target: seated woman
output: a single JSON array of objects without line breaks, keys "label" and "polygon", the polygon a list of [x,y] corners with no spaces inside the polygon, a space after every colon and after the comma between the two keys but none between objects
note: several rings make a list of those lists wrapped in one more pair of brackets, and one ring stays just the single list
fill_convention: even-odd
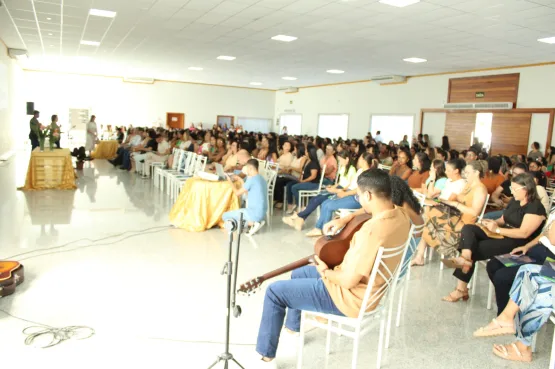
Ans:
[{"label": "seated woman", "polygon": [[[324,225],[332,219],[334,212],[340,209],[360,209],[361,206],[352,192],[345,192],[338,194],[337,198],[327,200],[322,203],[320,216],[316,224],[315,228],[306,234],[307,237],[317,237],[322,235],[322,229]],[[357,178],[363,172],[373,168],[377,168],[377,162],[372,154],[366,153],[359,157],[357,165],[358,167]]]},{"label": "seated woman", "polygon": [[[425,211],[426,223],[422,240],[419,245],[418,253],[412,265],[423,265],[423,256],[426,244],[436,249],[438,253],[448,257],[455,256],[461,239],[461,230],[465,224],[474,224],[477,218],[480,214],[486,201],[487,191],[485,187],[480,180],[483,175],[483,168],[481,164],[475,161],[466,166],[464,170],[467,183],[461,193],[457,195],[452,194],[449,200],[444,200],[440,198],[440,202],[427,202],[428,206]],[[448,165],[448,175],[453,175],[451,172],[454,165],[461,166],[461,158],[454,161],[450,161]]]},{"label": "seated woman", "polygon": [[275,163],[278,161],[277,152],[277,148],[274,140],[270,140],[265,136],[263,136],[260,142],[260,148],[255,156],[260,160],[264,160],[268,162]]},{"label": "seated woman", "polygon": [[407,148],[400,148],[399,151],[397,161],[393,165],[389,172],[390,176],[396,176],[406,181],[412,173],[412,161],[410,158],[410,154]]},{"label": "seated woman", "polygon": [[481,226],[468,224],[462,228],[462,239],[459,246],[460,256],[442,260],[447,266],[457,268],[454,275],[458,280],[456,289],[443,300],[451,302],[469,299],[467,286],[474,272],[474,262],[481,260],[486,260],[498,255],[509,253],[515,248],[532,240],[540,234],[546,218],[545,209],[537,198],[537,194],[534,181],[531,175],[525,173],[514,177],[511,182],[511,188],[514,198],[505,210],[502,217],[496,220],[483,220]]},{"label": "seated woman", "polygon": [[547,215],[550,211],[550,198],[545,188],[539,184],[543,179],[545,177],[544,173],[540,172],[531,172],[532,176],[533,174],[534,181],[536,185],[536,189],[538,196],[538,198],[544,207]]},{"label": "seated woman", "polygon": [[534,336],[547,321],[555,308],[554,300],[555,292],[555,283],[541,275],[540,271],[542,267],[540,265],[528,264],[520,267],[510,291],[510,299],[501,313],[488,325],[474,332],[474,337],[488,337],[504,335],[516,335],[517,342],[507,345],[493,345],[493,352],[496,356],[508,360],[522,362],[532,362],[532,341]]},{"label": "seated woman", "polygon": [[276,203],[276,207],[280,208],[284,199],[285,187],[289,182],[293,181],[298,182],[308,157],[305,156],[305,144],[300,143],[295,146],[293,154],[294,158],[292,162],[290,167],[286,168],[280,168],[280,172],[276,181],[274,189],[274,200]]},{"label": "seated woman", "polygon": [[229,148],[227,152],[222,158],[221,163],[224,167],[224,172],[229,172],[238,169],[237,167],[238,163],[237,154],[240,149],[240,144],[236,141],[232,141],[229,146]]},{"label": "seated woman", "polygon": [[357,182],[357,177],[358,177],[355,160],[350,155],[348,151],[343,151],[336,156],[340,164],[338,184],[326,187],[326,190],[319,195],[311,198],[306,208],[300,212],[287,217],[282,218],[283,222],[299,231],[303,228],[304,222],[313,211],[325,201],[332,198],[343,198],[347,196],[356,194]]},{"label": "seated woman", "polygon": [[220,163],[220,162],[226,153],[226,144],[224,138],[220,137],[216,139],[212,136],[211,147],[211,151],[208,157],[208,162],[211,163]]},{"label": "seated woman", "polygon": [[331,185],[335,183],[338,167],[337,160],[335,156],[336,152],[334,147],[330,144],[325,146],[325,151],[324,155],[320,160],[320,167],[322,168],[326,165],[325,172],[325,176],[323,182],[324,185]]},{"label": "seated woman", "polygon": [[302,175],[299,181],[290,181],[286,186],[288,205],[288,213],[292,213],[299,205],[300,191],[306,191],[317,190],[320,185],[321,170],[317,155],[317,149],[313,144],[308,144],[305,154],[307,159],[304,166]]},{"label": "seated woman", "polygon": [[[382,143],[380,144],[379,145],[379,152],[378,159],[382,165],[388,166],[392,166],[393,162],[393,159],[391,155],[389,146],[386,145]],[[360,151],[358,153],[360,156]]]},{"label": "seated woman", "polygon": [[[510,290],[513,283],[518,272],[520,265],[507,267],[494,257],[487,264],[487,271],[490,279],[495,289],[495,293],[498,311],[498,315],[502,313],[509,301]],[[511,252],[512,255],[518,255],[520,254],[527,255],[534,261],[531,264],[543,265],[547,257],[555,259],[555,254],[551,251],[555,242],[555,228],[553,225],[553,220],[555,217],[550,216],[548,223],[544,228],[543,232],[534,239],[523,246],[515,248]]]},{"label": "seated woman", "polygon": [[494,156],[487,159],[488,165],[488,170],[483,179],[482,178],[482,183],[486,186],[489,195],[492,195],[496,190],[505,180],[504,176],[500,173],[501,163],[502,163],[500,158]]},{"label": "seated woman", "polygon": [[423,186],[421,191],[427,198],[432,199],[436,198],[441,195],[442,190],[444,189],[448,179],[446,175],[445,161],[439,159],[435,159],[432,163],[430,170],[430,175]]},{"label": "seated woman", "polygon": [[[490,202],[496,205],[496,206],[502,210],[487,212],[489,213],[484,214],[484,219],[499,219],[502,215],[504,210],[510,202],[512,200],[513,196],[510,190],[511,180],[507,179],[492,193]],[[526,164],[522,163],[517,163],[512,170],[512,175],[515,176],[527,172],[527,168]]]},{"label": "seated woman", "polygon": [[429,176],[429,172],[431,165],[428,155],[422,152],[418,152],[413,159],[413,164],[414,170],[407,180],[410,188],[415,189],[421,189],[423,185]]},{"label": "seated woman", "polygon": [[540,179],[538,184],[544,187],[545,189],[547,186],[547,178],[544,173],[541,169],[542,166],[540,162],[534,161],[529,161],[528,165],[530,173],[531,172],[541,172],[538,176]]}]

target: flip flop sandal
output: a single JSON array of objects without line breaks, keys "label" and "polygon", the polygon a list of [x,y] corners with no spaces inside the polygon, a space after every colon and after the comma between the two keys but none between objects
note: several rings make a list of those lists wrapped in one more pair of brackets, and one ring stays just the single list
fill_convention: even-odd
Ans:
[{"label": "flip flop sandal", "polygon": [[497,356],[506,360],[514,361],[519,362],[531,362],[533,357],[529,354],[523,355],[519,350],[515,343],[513,343],[509,346],[513,348],[514,352],[509,352],[506,345],[500,345],[501,350],[494,346],[493,349],[493,353]]},{"label": "flip flop sandal", "polygon": [[489,326],[482,327],[475,331],[473,334],[474,337],[493,337],[507,335],[514,335],[516,332],[514,326],[501,325],[498,320],[494,318],[491,322],[496,326],[487,328]]}]

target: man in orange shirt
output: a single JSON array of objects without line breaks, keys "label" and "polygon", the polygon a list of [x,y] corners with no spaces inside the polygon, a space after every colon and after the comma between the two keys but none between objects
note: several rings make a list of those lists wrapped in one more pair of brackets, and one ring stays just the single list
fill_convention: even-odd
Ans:
[{"label": "man in orange shirt", "polygon": [[[316,257],[318,265],[302,267],[292,272],[291,280],[274,282],[268,288],[265,295],[263,311],[256,349],[264,362],[269,363],[275,358],[281,330],[285,319],[285,329],[290,332],[299,332],[301,310],[312,311],[351,317],[357,317],[362,307],[369,312],[374,306],[361,306],[372,269],[379,247],[393,248],[403,244],[407,239],[411,224],[409,217],[403,209],[395,206],[391,198],[392,191],[390,177],[386,172],[376,169],[371,169],[362,173],[358,179],[358,193],[360,204],[366,212],[373,215],[354,236],[342,263],[334,269],[329,269],[325,263]],[[393,271],[399,263],[401,256],[397,258],[388,259],[386,264]],[[378,278],[372,288],[376,290],[384,284],[384,279]]]}]

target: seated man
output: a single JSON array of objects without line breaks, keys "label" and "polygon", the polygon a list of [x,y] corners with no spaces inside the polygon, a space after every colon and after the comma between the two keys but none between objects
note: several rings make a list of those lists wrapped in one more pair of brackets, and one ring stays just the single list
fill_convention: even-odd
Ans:
[{"label": "seated man", "polygon": [[[290,332],[299,332],[301,310],[312,311],[351,317],[358,317],[360,310],[371,311],[375,306],[361,306],[372,269],[379,247],[391,248],[400,246],[407,240],[411,225],[410,219],[406,212],[393,204],[391,180],[388,174],[378,169],[371,169],[362,173],[358,179],[358,193],[361,205],[367,213],[373,214],[373,218],[365,223],[359,231],[355,233],[342,263],[333,270],[329,269],[325,263],[316,257],[318,266],[306,266],[293,271],[291,279],[272,283],[266,291],[256,350],[265,362],[270,362],[275,358],[281,329],[285,321],[285,329]],[[401,255],[386,261],[390,269],[394,270],[400,261]],[[383,279],[379,278],[372,288],[376,290],[384,284]],[[289,311],[285,320],[286,307]]]},{"label": "seated man", "polygon": [[[233,184],[231,177],[228,177],[235,195],[240,197],[246,193],[247,195],[247,207],[237,210],[224,213],[222,219],[225,221],[231,219],[239,221],[241,212],[243,215],[243,219],[250,228],[248,235],[253,235],[260,230],[265,223],[264,218],[266,215],[268,204],[267,185],[265,179],[258,173],[258,161],[255,159],[249,159],[244,168],[244,173],[246,171],[247,179],[243,184],[241,189],[237,190]],[[233,176],[237,181],[244,182],[239,176]]]},{"label": "seated man", "polygon": [[108,161],[115,166],[123,165],[124,160],[124,156],[129,155],[129,151],[136,147],[142,143],[144,133],[144,129],[140,128],[130,130],[130,134],[127,138],[125,143],[121,144],[117,151],[117,156],[112,160]]}]

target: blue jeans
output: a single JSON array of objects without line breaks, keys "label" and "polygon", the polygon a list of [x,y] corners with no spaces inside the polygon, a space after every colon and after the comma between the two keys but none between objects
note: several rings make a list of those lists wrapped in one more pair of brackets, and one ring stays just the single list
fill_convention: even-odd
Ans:
[{"label": "blue jeans", "polygon": [[[319,183],[306,182],[304,183],[296,183],[291,186],[291,190],[292,196],[295,200],[295,204],[299,205],[299,191],[306,191],[317,190],[319,187]],[[289,203],[293,203],[289,200],[288,201]]]},{"label": "blue jeans", "polygon": [[311,198],[307,206],[303,211],[298,213],[298,217],[299,217],[306,220],[309,215],[315,210],[332,195],[328,193],[324,193],[326,194],[316,196]]},{"label": "blue jeans", "polygon": [[122,163],[121,167],[124,169],[130,170],[131,168],[131,156],[130,158],[131,152],[128,150],[124,150],[123,153]]},{"label": "blue jeans", "polygon": [[295,332],[300,332],[300,322],[301,310],[344,316],[337,308],[333,302],[315,266],[306,266],[292,271],[291,280],[278,281],[270,284],[266,291],[261,322],[258,335],[256,350],[260,355],[269,358],[275,357],[279,341],[279,337],[284,321],[286,313],[288,307],[287,318],[285,322],[285,327]]},{"label": "blue jeans", "polygon": [[503,214],[503,210],[498,210],[500,211],[496,211],[485,213],[483,218],[485,219],[489,219],[494,220],[499,219]]},{"label": "blue jeans", "polygon": [[319,229],[323,229],[323,226],[327,223],[332,220],[333,215],[336,210],[343,209],[357,209],[361,208],[360,202],[356,201],[355,196],[346,196],[348,197],[326,200],[321,206],[321,213],[315,227]]}]

